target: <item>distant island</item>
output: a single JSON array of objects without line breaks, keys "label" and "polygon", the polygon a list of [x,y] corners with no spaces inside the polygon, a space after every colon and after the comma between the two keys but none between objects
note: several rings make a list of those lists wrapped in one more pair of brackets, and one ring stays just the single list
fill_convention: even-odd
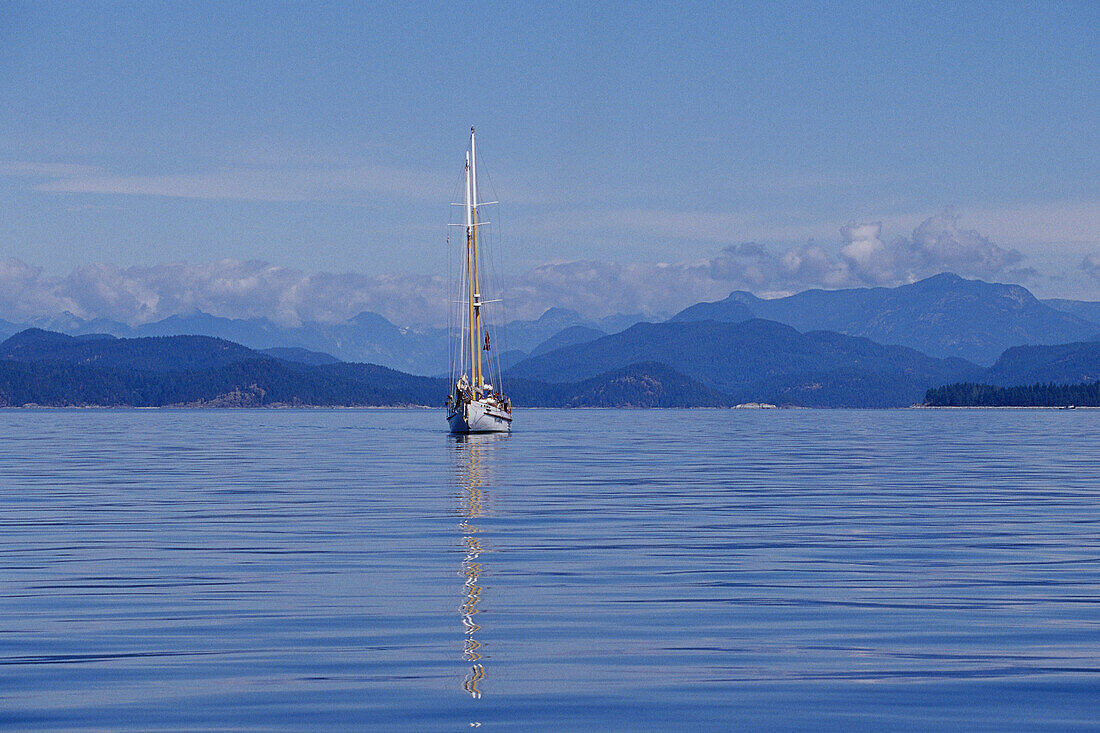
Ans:
[{"label": "distant island", "polygon": [[1068,406],[1091,407],[1100,407],[1100,381],[1070,385],[1060,384],[1038,384],[1010,387],[1000,387],[984,384],[959,383],[928,390],[924,402],[926,406],[947,407],[1064,407]]},{"label": "distant island", "polygon": [[[739,291],[720,301],[696,304],[659,323],[623,315],[585,322],[574,312],[551,308],[537,321],[514,321],[503,328],[509,348],[498,355],[509,394],[517,407],[726,407],[742,406],[888,408],[915,405],[1089,405],[1100,371],[1100,302],[1038,300],[1021,286],[990,283],[944,274],[901,287],[810,291],[767,301]],[[365,313],[344,324],[281,329],[266,321],[237,321],[210,316],[176,317],[138,328],[101,321],[66,320],[53,330],[0,323],[10,336],[0,344],[0,406],[235,407],[316,406],[320,407],[441,406],[450,388],[442,361],[447,347],[432,331],[400,329],[378,315]]]}]

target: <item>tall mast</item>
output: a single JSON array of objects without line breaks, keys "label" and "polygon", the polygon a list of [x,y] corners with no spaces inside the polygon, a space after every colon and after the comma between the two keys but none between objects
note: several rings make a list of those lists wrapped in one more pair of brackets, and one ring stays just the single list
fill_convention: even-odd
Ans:
[{"label": "tall mast", "polygon": [[466,296],[466,301],[468,308],[468,327],[470,378],[476,386],[476,351],[479,346],[476,331],[476,320],[474,292],[475,292],[473,258],[473,210],[472,206],[470,153],[468,150],[466,155],[465,206],[466,250],[466,271],[467,275]]},{"label": "tall mast", "polygon": [[469,161],[467,211],[467,225],[471,272],[470,278],[471,328],[471,375],[475,382],[478,394],[482,391],[484,384],[482,372],[481,345],[481,318],[480,314],[481,300],[479,262],[477,236],[477,197],[478,193],[476,175],[476,150],[474,128],[471,126]]}]

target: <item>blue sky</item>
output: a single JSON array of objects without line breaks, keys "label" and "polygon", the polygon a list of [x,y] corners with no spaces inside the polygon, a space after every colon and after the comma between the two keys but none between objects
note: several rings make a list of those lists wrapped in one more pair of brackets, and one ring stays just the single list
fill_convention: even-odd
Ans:
[{"label": "blue sky", "polygon": [[[1100,251],[1100,6],[1096,3],[805,3],[519,4],[64,3],[0,2],[0,254],[57,276],[93,262],[128,268],[183,261],[260,260],[300,271],[431,274],[438,270],[440,243],[470,124],[477,125],[484,164],[502,201],[507,269],[519,275],[545,263],[584,259],[614,268],[711,260],[730,247],[759,242],[780,258],[813,242],[833,258],[852,242],[840,231],[844,224],[881,222],[879,244],[912,237],[919,224],[954,206],[957,226],[1020,256],[981,261],[969,275],[1023,282],[1041,295],[1100,299],[1100,279],[1089,274],[1084,259]],[[811,285],[877,284],[935,268],[925,247],[920,269],[906,263],[861,270],[850,256],[843,276],[762,281],[752,290],[780,292]]]}]

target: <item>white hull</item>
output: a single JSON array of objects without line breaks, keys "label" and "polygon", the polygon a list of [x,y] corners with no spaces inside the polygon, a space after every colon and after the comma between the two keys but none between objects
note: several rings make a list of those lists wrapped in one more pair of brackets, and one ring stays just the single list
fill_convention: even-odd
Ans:
[{"label": "white hull", "polygon": [[510,432],[512,415],[502,409],[478,400],[469,402],[460,402],[456,410],[448,414],[448,424],[452,433]]}]

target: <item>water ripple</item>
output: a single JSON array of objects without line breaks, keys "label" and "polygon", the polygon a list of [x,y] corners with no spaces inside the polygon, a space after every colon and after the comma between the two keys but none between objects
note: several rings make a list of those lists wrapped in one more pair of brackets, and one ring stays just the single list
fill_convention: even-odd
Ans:
[{"label": "water ripple", "polygon": [[4,730],[456,730],[582,730],[1083,729],[1100,717],[1100,411],[520,411],[515,435],[457,439],[445,434],[440,413],[420,410],[152,411],[21,411],[0,411],[0,722]]}]

